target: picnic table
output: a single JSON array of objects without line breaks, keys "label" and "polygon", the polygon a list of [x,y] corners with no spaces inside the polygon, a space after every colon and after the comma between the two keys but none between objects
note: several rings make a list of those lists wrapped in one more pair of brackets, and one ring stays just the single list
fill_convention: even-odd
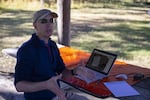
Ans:
[{"label": "picnic table", "polygon": [[[100,81],[98,85],[97,82],[94,82],[92,83],[88,86],[87,87],[89,88],[94,85],[97,84],[99,89],[103,90],[105,90],[100,92],[103,94],[107,93],[111,94],[111,93],[103,84],[103,82],[120,81],[124,79],[117,79],[115,76],[121,73],[123,73],[127,75],[128,79],[126,80],[125,81],[131,85],[133,85],[149,77],[150,77],[150,69],[144,68],[137,65],[128,64],[128,63],[117,60],[116,60],[112,69],[108,77],[105,78]],[[75,49],[70,47],[63,46],[58,44],[58,45],[60,52],[62,58],[65,64],[67,69],[71,70],[75,68],[77,64],[84,60],[88,60],[89,56],[90,58],[90,53],[86,52],[82,50]],[[2,50],[2,52],[9,55],[13,57],[16,57],[16,55],[18,48],[10,48]],[[132,100],[137,100],[137,98],[141,98],[140,97],[144,99],[145,98],[143,94],[144,93],[147,93],[147,89],[146,91],[142,88],[140,92],[141,93],[143,93],[140,96],[134,96],[133,95]],[[144,78],[140,80],[134,80],[134,75],[137,73],[142,73],[144,76]],[[119,99],[123,99],[127,98],[127,97],[123,98],[115,98],[115,97],[111,95],[107,98],[104,99],[110,99],[110,98],[114,100]],[[87,94],[83,94],[89,96],[94,100],[100,99],[89,95]],[[150,96],[147,96],[150,94],[149,92],[146,96],[146,98],[147,100],[150,99]],[[132,98],[130,97],[128,97],[128,98]],[[149,89],[148,92],[150,91]],[[81,83],[82,85],[82,82]],[[150,87],[150,84],[149,85]]]}]

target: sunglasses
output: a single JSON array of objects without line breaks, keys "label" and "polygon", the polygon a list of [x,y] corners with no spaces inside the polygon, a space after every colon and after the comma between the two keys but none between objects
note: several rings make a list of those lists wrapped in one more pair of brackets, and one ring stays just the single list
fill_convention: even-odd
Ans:
[{"label": "sunglasses", "polygon": [[39,20],[41,24],[52,23],[54,23],[54,18],[49,18],[51,19],[41,19]]}]

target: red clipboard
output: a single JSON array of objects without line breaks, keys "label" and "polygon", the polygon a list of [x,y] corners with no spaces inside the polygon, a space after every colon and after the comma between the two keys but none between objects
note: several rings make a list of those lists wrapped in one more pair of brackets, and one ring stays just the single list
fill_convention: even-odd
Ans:
[{"label": "red clipboard", "polygon": [[75,88],[76,89],[77,89],[83,92],[94,96],[100,98],[105,98],[111,96],[112,94],[105,86],[103,83],[104,82],[110,81],[106,78],[102,79],[103,80],[98,80],[94,82],[88,84],[84,81],[78,78],[73,76],[74,77],[72,77],[69,79],[67,79],[59,80],[59,84],[61,84],[61,82],[65,83]]}]

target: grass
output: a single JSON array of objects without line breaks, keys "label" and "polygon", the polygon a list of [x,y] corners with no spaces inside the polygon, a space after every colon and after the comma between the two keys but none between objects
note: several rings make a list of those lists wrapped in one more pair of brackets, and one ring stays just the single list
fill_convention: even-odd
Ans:
[{"label": "grass", "polygon": [[[91,5],[90,6],[82,8],[74,9],[71,10],[71,47],[87,51],[87,52],[91,52],[93,48],[97,48],[103,50],[109,51],[118,54],[118,59],[126,62],[131,64],[138,65],[143,67],[150,68],[149,63],[150,65],[150,33],[149,35],[150,29],[150,18],[147,14],[148,7],[124,7],[116,9],[117,8],[102,8],[98,6],[99,7],[90,7]],[[32,17],[33,12],[39,8],[32,9],[32,10],[28,8],[27,9],[23,8],[17,8],[13,9],[4,7],[6,6],[1,6],[0,9],[0,31],[1,29],[0,38],[0,51],[1,49],[13,47],[12,48],[18,47],[25,41],[29,38],[32,32],[34,32],[31,21],[32,21],[31,17]],[[12,67],[12,71],[16,60],[13,58],[0,53],[0,68],[6,70],[6,67]],[[57,37],[56,33],[51,37],[57,42]],[[51,9],[56,11],[55,7]]]},{"label": "grass", "polygon": [[[101,49],[117,53],[119,55],[119,59],[123,60],[136,65],[145,66],[149,67],[149,63],[150,63],[149,59],[150,51],[149,53],[150,47],[150,43],[149,45],[150,40],[149,37],[150,37],[149,33],[150,29],[149,23],[150,21],[149,17],[146,12],[147,12],[147,9],[143,10],[143,8],[137,7],[136,10],[131,8],[127,9],[110,9],[106,8],[104,9],[100,8],[99,10],[90,9],[90,19],[87,13],[88,9],[87,11],[81,10],[79,11],[83,14],[79,16],[80,17],[81,16],[81,19],[79,19],[79,27],[74,34],[78,33],[79,35],[80,33],[80,38],[75,38],[75,42],[72,42],[75,46],[73,47],[78,47],[80,49],[91,51],[94,47]],[[87,29],[84,33],[82,30],[83,28]],[[84,24],[80,21],[85,19]],[[80,32],[81,25],[82,27],[81,31]],[[81,44],[77,43],[80,42]],[[77,19],[76,22],[78,22]],[[76,35],[73,36],[76,37]],[[137,10],[140,9],[142,10]]]}]

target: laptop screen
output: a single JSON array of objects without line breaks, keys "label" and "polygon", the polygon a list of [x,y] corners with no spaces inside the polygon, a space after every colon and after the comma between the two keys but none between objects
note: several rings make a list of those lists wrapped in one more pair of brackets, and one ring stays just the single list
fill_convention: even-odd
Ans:
[{"label": "laptop screen", "polygon": [[117,57],[117,55],[109,52],[103,51],[98,49],[94,49],[86,65],[86,67],[93,70],[104,74],[107,75],[111,69]]}]

